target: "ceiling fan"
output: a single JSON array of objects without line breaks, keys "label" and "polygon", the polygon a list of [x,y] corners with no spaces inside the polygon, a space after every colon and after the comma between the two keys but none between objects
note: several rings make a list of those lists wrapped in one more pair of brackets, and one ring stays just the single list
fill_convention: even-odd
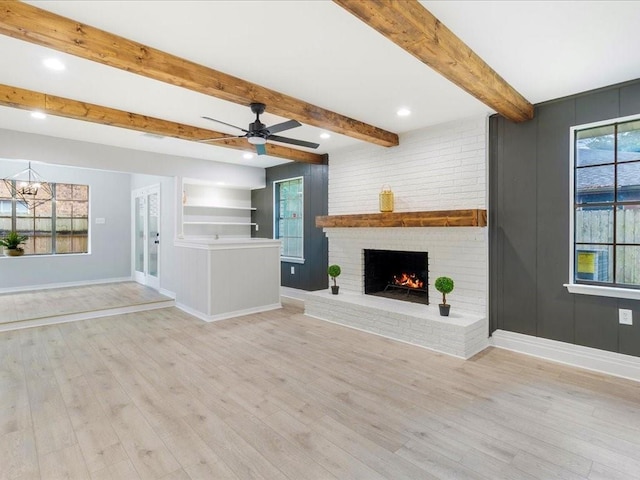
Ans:
[{"label": "ceiling fan", "polygon": [[291,120],[268,127],[260,121],[260,115],[265,112],[266,106],[262,103],[250,103],[251,110],[256,116],[255,121],[249,124],[248,130],[228,123],[205,116],[201,117],[242,131],[245,134],[229,137],[225,137],[208,140],[207,141],[223,140],[229,138],[246,138],[250,144],[255,145],[256,151],[258,155],[262,155],[266,154],[266,149],[265,145],[268,141],[272,141],[310,148],[318,148],[319,144],[311,142],[284,137],[274,134],[290,129],[301,126],[301,123],[295,120]]}]

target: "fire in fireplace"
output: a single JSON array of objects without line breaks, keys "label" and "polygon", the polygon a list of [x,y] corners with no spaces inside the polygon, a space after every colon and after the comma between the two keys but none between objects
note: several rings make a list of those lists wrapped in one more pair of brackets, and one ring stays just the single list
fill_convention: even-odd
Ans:
[{"label": "fire in fireplace", "polygon": [[419,303],[428,304],[428,252],[415,252],[366,249],[364,253],[364,284],[365,294],[380,296],[401,300]]},{"label": "fire in fireplace", "polygon": [[421,280],[416,273],[406,273],[404,272],[399,275],[393,275],[393,285],[406,287],[409,289],[419,289],[424,287],[424,281]]}]

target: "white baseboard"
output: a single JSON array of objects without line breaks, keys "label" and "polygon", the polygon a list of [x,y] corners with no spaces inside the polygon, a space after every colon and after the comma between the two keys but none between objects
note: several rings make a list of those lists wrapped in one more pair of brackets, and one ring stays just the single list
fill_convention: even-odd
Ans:
[{"label": "white baseboard", "polygon": [[93,311],[62,315],[44,318],[11,322],[0,324],[0,332],[5,331],[71,322],[99,318],[116,315],[146,311],[176,306],[173,300],[171,301],[155,302],[144,304]]},{"label": "white baseboard", "polygon": [[183,304],[176,303],[176,307],[189,314],[206,322],[211,322],[223,320],[231,318],[263,312],[282,308],[281,303],[274,304],[257,307],[214,315],[209,315],[205,314]]},{"label": "white baseboard", "polygon": [[75,282],[71,282],[53,283],[38,285],[4,288],[0,288],[0,294],[11,293],[16,293],[30,291],[44,290],[61,288],[103,284],[128,282],[133,281],[133,277],[129,276],[130,277],[125,277],[94,280],[87,280]]},{"label": "white baseboard", "polygon": [[565,364],[636,381],[640,381],[640,357],[633,356],[577,345],[501,330],[495,330],[490,339],[491,345],[501,348]]},{"label": "white baseboard", "polygon": [[175,300],[176,298],[176,293],[165,289],[164,288],[160,288],[159,292],[160,294],[173,299]]}]

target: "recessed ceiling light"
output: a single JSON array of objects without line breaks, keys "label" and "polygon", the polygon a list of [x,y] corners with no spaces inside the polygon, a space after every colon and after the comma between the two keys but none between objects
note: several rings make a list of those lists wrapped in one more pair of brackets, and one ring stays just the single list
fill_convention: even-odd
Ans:
[{"label": "recessed ceiling light", "polygon": [[328,139],[332,136],[331,135],[325,132],[324,132],[320,134],[320,138],[324,139]]},{"label": "recessed ceiling light", "polygon": [[59,71],[65,70],[65,66],[62,61],[56,58],[48,58],[44,60],[43,59],[43,64],[48,68],[52,70]]},{"label": "recessed ceiling light", "polygon": [[48,116],[45,113],[37,111],[33,111],[35,112],[31,112],[31,117],[37,119],[44,119]]},{"label": "recessed ceiling light", "polygon": [[255,156],[251,153],[247,153],[249,152],[245,153],[244,152],[243,157],[245,159],[251,159]]},{"label": "recessed ceiling light", "polygon": [[411,113],[411,111],[407,108],[401,108],[397,111],[397,115],[401,117],[409,116]]}]

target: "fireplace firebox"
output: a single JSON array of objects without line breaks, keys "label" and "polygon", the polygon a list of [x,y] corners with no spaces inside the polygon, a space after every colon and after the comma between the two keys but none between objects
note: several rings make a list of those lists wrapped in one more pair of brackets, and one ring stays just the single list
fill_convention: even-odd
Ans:
[{"label": "fireplace firebox", "polygon": [[428,293],[428,252],[418,252],[382,250],[365,249],[364,254],[364,286],[365,294],[380,296],[423,304],[429,304]]}]

